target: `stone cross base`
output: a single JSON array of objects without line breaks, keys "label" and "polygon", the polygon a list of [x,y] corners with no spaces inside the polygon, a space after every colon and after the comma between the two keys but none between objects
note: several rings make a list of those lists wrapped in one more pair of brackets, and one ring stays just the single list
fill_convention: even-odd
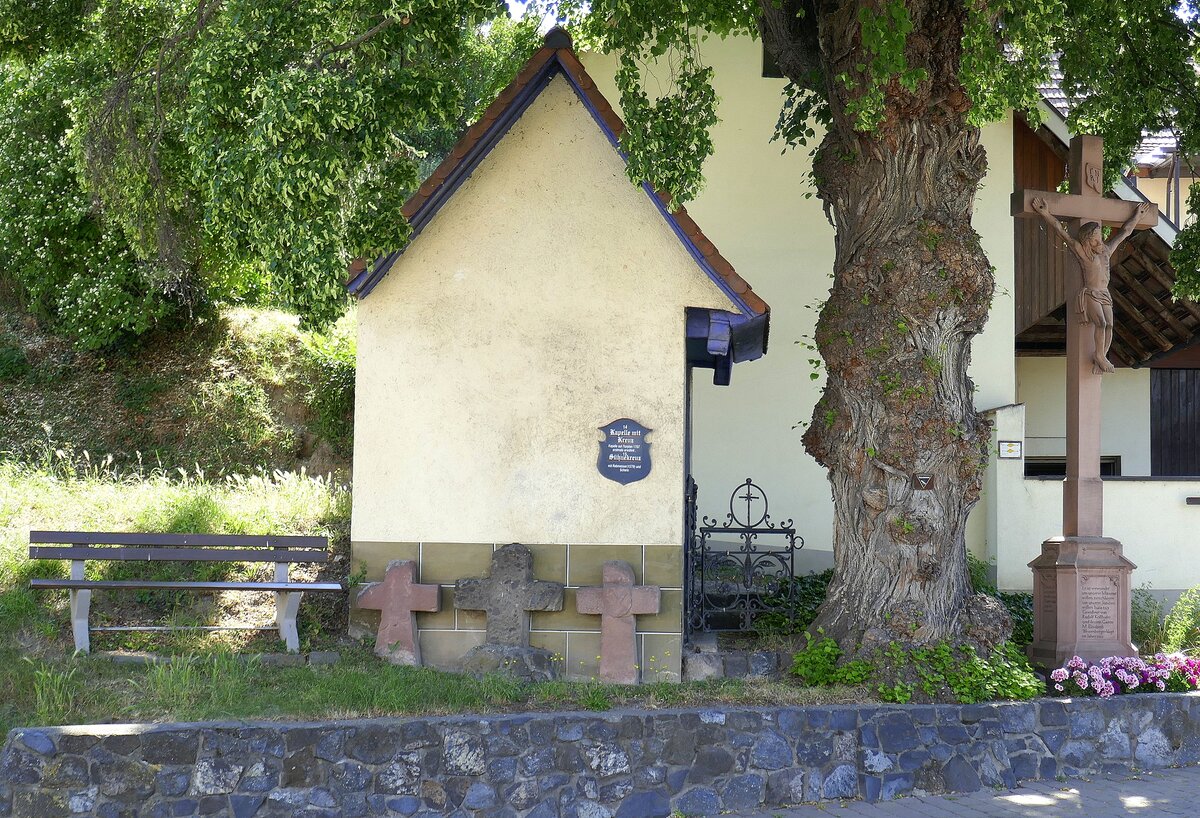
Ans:
[{"label": "stone cross base", "polygon": [[1074,655],[1091,662],[1109,656],[1134,656],[1138,654],[1131,642],[1131,572],[1136,566],[1122,555],[1122,544],[1111,537],[1053,537],[1043,543],[1041,555],[1029,564],[1034,574],[1034,639],[1028,650],[1029,659],[1035,665],[1050,669],[1060,667]]},{"label": "stone cross base", "polygon": [[479,676],[491,673],[496,673],[527,681],[550,681],[559,678],[559,669],[551,652],[539,648],[492,644],[484,644],[472,649],[462,660],[461,671]]}]

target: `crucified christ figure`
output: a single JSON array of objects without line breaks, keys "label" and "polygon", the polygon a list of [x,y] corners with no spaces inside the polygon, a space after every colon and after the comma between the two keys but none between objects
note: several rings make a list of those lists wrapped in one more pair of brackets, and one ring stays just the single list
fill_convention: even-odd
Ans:
[{"label": "crucified christ figure", "polygon": [[1099,372],[1115,372],[1107,357],[1113,334],[1113,317],[1112,298],[1109,290],[1111,257],[1119,245],[1132,233],[1137,222],[1149,212],[1150,204],[1140,203],[1128,220],[1104,242],[1100,225],[1096,222],[1086,222],[1080,227],[1078,238],[1073,237],[1050,211],[1045,200],[1039,197],[1032,200],[1033,208],[1065,241],[1079,262],[1083,285],[1075,308],[1082,317],[1082,322],[1094,325],[1095,350],[1093,360]]}]

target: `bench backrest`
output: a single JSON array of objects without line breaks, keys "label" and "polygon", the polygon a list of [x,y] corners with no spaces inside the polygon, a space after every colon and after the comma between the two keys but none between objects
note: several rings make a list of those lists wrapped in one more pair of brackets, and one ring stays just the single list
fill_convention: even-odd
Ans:
[{"label": "bench backrest", "polygon": [[328,539],[320,536],[280,536],[138,533],[40,531],[30,531],[30,559],[173,561],[230,561],[276,563],[323,563],[328,561]]}]

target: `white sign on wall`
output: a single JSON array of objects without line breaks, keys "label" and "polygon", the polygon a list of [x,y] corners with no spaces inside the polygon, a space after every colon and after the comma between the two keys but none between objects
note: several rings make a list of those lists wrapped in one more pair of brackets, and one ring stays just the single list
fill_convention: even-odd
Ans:
[{"label": "white sign on wall", "polygon": [[1022,451],[1023,445],[1022,441],[1003,441],[998,441],[999,455],[1000,459],[1020,459],[1023,453]]}]

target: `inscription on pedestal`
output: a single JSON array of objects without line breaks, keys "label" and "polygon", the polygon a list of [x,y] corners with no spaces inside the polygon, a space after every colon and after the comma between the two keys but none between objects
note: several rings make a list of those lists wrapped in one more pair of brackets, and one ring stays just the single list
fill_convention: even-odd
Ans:
[{"label": "inscription on pedestal", "polygon": [[1057,580],[1053,574],[1045,573],[1039,574],[1039,588],[1040,610],[1042,614],[1051,617],[1055,616],[1057,608]]},{"label": "inscription on pedestal", "polygon": [[1081,572],[1080,583],[1080,638],[1085,639],[1115,639],[1117,635],[1117,619],[1119,600],[1119,579],[1108,572]]},{"label": "inscription on pedestal", "polygon": [[1050,669],[1060,667],[1074,655],[1089,661],[1096,661],[1105,656],[1131,656],[1137,653],[1130,641],[1130,575],[1135,565],[1122,555],[1121,545],[1116,539],[1099,537],[1056,537],[1044,542],[1041,555],[1029,564],[1034,572],[1034,639],[1027,652],[1033,664]]}]

